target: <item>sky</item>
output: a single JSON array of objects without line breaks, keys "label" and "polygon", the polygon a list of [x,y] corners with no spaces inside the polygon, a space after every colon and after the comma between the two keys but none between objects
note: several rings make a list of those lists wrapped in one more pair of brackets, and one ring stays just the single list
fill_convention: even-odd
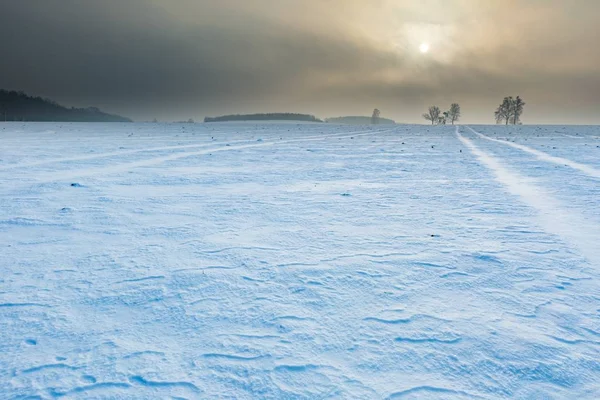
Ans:
[{"label": "sky", "polygon": [[[375,107],[381,110],[381,116],[408,123],[426,123],[420,115],[432,104],[446,110],[453,101],[461,104],[464,123],[494,123],[493,112],[504,96],[521,96],[527,103],[521,120],[526,124],[600,124],[600,0],[149,0],[0,0],[0,87],[50,98],[68,106],[94,106],[138,120],[185,120],[232,113],[276,112],[303,112],[324,118],[345,115],[370,115]],[[420,49],[424,43],[430,48],[425,54]]]}]

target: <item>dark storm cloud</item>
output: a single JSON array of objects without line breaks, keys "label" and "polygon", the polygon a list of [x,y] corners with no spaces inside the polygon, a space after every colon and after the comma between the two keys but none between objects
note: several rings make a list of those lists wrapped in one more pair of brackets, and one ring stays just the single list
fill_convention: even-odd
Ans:
[{"label": "dark storm cloud", "polygon": [[[311,112],[321,116],[366,113],[378,106],[386,115],[403,121],[417,121],[423,108],[431,103],[462,102],[465,118],[472,122],[489,122],[495,105],[507,94],[521,94],[529,102],[525,122],[600,122],[595,112],[600,102],[600,77],[597,71],[600,53],[594,41],[600,32],[594,17],[600,8],[596,1],[521,0],[480,2],[472,0],[436,1],[372,0],[283,0],[276,2],[264,0],[114,0],[92,1],[68,0],[0,0],[0,42],[4,56],[0,66],[0,87],[23,90],[33,94],[46,96],[71,105],[94,105],[138,118],[183,118],[234,112],[287,111]],[[432,52],[424,56],[415,51],[420,41],[431,42]]]}]

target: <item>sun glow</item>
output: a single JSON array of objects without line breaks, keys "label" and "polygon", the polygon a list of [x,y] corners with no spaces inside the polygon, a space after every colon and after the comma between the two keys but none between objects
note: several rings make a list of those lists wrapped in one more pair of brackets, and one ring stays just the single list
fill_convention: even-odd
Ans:
[{"label": "sun glow", "polygon": [[426,53],[428,52],[430,47],[428,43],[421,43],[419,47],[419,51],[422,53]]}]

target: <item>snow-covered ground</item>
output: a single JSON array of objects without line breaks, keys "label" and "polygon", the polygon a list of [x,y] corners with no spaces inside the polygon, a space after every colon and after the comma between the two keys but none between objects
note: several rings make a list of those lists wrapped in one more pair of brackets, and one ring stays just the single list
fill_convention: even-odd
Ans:
[{"label": "snow-covered ground", "polygon": [[40,124],[0,123],[0,398],[79,398],[382,399],[543,398],[600,399],[600,127],[410,126],[357,127],[322,124]]}]

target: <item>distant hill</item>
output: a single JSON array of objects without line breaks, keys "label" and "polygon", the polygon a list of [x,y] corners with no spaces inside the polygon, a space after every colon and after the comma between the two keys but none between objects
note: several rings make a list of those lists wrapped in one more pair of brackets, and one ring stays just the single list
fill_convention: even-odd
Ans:
[{"label": "distant hill", "polygon": [[0,121],[23,121],[48,122],[133,122],[129,119],[121,116],[104,113],[96,107],[82,108],[68,108],[60,105],[52,100],[30,96],[22,92],[0,90]]},{"label": "distant hill", "polygon": [[316,122],[324,122],[312,115],[292,113],[267,113],[265,114],[248,114],[242,115],[238,114],[234,115],[227,115],[216,117],[206,117],[203,122],[214,122],[237,121],[293,121]]},{"label": "distant hill", "polygon": [[[345,117],[327,118],[325,122],[332,123],[344,124],[359,125],[366,125],[371,124],[371,117],[363,116],[343,116]],[[396,124],[393,120],[380,117],[379,120],[379,124]]]}]

